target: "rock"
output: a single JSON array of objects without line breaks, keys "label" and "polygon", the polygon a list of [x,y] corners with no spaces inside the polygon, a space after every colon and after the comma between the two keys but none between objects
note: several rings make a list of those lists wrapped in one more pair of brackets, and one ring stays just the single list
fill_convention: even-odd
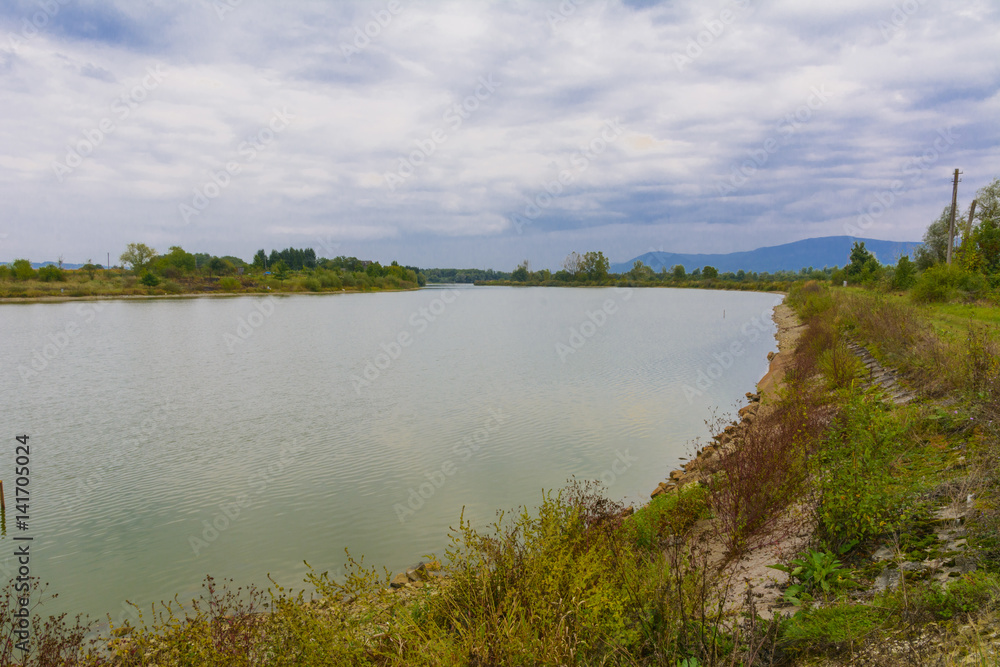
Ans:
[{"label": "rock", "polygon": [[745,396],[751,403],[758,402],[761,400],[760,394],[758,393],[746,392]]},{"label": "rock", "polygon": [[895,589],[899,584],[901,576],[900,570],[892,568],[885,568],[880,574],[876,580],[874,586],[874,592],[880,592]]},{"label": "rock", "polygon": [[669,475],[670,480],[675,481],[681,478],[686,473],[682,470],[673,470]]},{"label": "rock", "polygon": [[904,571],[915,572],[920,572],[928,569],[928,565],[922,562],[908,561],[900,564],[900,570]]},{"label": "rock", "polygon": [[401,588],[408,584],[410,581],[406,573],[400,573],[395,576],[390,583],[390,588]]},{"label": "rock", "polygon": [[772,361],[775,356],[776,356],[774,352],[772,351],[773,352],[769,352],[767,356],[767,359],[769,362]]},{"label": "rock", "polygon": [[890,560],[894,558],[894,551],[890,548],[886,546],[883,546],[875,552],[872,556],[873,560],[877,562],[881,561]]},{"label": "rock", "polygon": [[742,418],[744,418],[748,415],[755,415],[760,405],[756,403],[752,403],[746,406],[745,406],[738,411],[738,415]]},{"label": "rock", "polygon": [[416,567],[407,569],[405,573],[410,582],[415,582],[425,580],[427,571],[426,566],[422,561]]}]

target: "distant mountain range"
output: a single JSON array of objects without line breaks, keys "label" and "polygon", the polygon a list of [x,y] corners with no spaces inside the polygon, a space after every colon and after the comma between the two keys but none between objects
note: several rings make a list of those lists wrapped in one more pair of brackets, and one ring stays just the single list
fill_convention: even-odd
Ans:
[{"label": "distant mountain range", "polygon": [[629,272],[637,259],[658,272],[664,267],[669,271],[674,265],[683,265],[688,272],[707,266],[713,266],[721,272],[736,272],[740,270],[755,272],[797,271],[803,268],[813,267],[817,269],[836,266],[841,267],[848,263],[851,247],[855,241],[865,242],[865,246],[882,264],[894,264],[903,254],[912,257],[915,249],[920,246],[921,242],[900,242],[842,236],[833,236],[801,240],[776,246],[764,247],[749,251],[720,254],[690,254],[652,251],[625,262],[611,265],[610,270],[615,273]]}]

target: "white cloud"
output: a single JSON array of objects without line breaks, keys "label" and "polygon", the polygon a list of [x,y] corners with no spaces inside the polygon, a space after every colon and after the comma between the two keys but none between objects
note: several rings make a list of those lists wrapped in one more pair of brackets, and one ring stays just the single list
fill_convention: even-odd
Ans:
[{"label": "white cloud", "polygon": [[[318,236],[339,238],[342,253],[412,264],[511,267],[522,258],[553,268],[567,252],[603,249],[619,262],[663,244],[676,251],[738,250],[810,236],[837,234],[949,124],[958,137],[868,232],[875,238],[917,239],[950,195],[944,184],[955,165],[964,168],[964,196],[996,177],[998,17],[992,2],[968,1],[947,9],[929,3],[853,2],[819,5],[784,0],[658,4],[637,10],[617,2],[581,2],[565,17],[555,4],[403,2],[387,20],[388,3],[242,3],[219,19],[211,1],[182,3],[96,3],[64,6],[45,28],[0,53],[0,92],[6,101],[0,126],[0,194],[8,205],[2,260],[117,255],[127,242],[145,240],[219,254],[250,255],[258,248],[316,245]],[[574,177],[520,235],[509,221],[568,168]],[[239,172],[188,225],[178,211],[230,162]],[[783,141],[736,191],[723,197],[718,185],[773,137]],[[615,117],[626,131],[575,172],[572,159]],[[106,118],[115,126],[61,181],[52,166],[86,144]],[[37,6],[21,1],[0,9],[0,35],[19,34]],[[294,117],[250,157],[247,137],[261,138],[277,109]],[[393,191],[384,176],[415,156],[412,173]],[[819,86],[830,96],[789,125]],[[150,66],[165,71],[162,82],[142,92]],[[367,27],[371,34],[357,53],[343,53]],[[413,153],[434,143],[430,156]],[[483,80],[497,83],[484,95]]]}]

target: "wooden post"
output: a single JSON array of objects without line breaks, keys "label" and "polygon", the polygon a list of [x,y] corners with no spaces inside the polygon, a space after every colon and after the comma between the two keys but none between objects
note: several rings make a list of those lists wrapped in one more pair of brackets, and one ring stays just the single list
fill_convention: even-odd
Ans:
[{"label": "wooden post", "polygon": [[947,264],[950,265],[952,261],[953,245],[955,230],[955,225],[957,202],[957,189],[959,181],[960,170],[957,167],[954,172],[953,192],[947,250]]},{"label": "wooden post", "polygon": [[5,501],[3,489],[3,483],[0,479],[0,511],[5,511]]}]

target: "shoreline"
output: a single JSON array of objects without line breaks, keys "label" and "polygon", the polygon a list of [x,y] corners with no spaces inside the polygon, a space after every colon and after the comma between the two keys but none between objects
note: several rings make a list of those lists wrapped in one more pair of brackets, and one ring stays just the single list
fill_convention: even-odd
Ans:
[{"label": "shoreline", "polygon": [[772,318],[777,328],[775,336],[779,352],[768,353],[769,366],[767,372],[756,384],[756,392],[746,392],[749,403],[738,411],[739,421],[732,421],[721,433],[712,435],[712,443],[698,450],[693,458],[669,473],[666,480],[660,483],[650,495],[651,499],[693,483],[703,483],[709,475],[717,460],[732,450],[734,437],[753,420],[761,405],[782,386],[782,380],[803,325],[790,307],[783,301],[774,308]]}]

